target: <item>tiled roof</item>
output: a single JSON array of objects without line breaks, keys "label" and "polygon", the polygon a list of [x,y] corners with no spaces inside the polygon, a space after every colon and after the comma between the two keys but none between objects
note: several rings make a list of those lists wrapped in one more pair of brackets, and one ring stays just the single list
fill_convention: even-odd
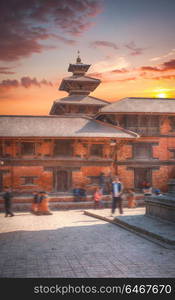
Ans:
[{"label": "tiled roof", "polygon": [[147,113],[175,113],[175,98],[146,98],[128,97],[130,98],[125,98],[111,103],[100,109],[100,112],[110,112],[135,113],[133,112],[140,113],[142,112]]},{"label": "tiled roof", "polygon": [[59,103],[76,104],[98,105],[104,105],[102,106],[109,104],[110,102],[101,99],[86,95],[71,95],[57,100],[53,103]]},{"label": "tiled roof", "polygon": [[87,82],[85,81],[90,82],[100,82],[100,80],[98,79],[87,76],[80,76],[72,75],[74,76],[67,77],[62,80],[63,82],[66,81],[74,81],[78,82],[76,81],[80,82],[83,81]]},{"label": "tiled roof", "polygon": [[133,138],[138,137],[138,135],[122,128],[101,122],[88,117],[83,116],[79,117],[75,116],[17,116],[13,115],[11,116],[0,116],[0,137],[95,137],[126,138]]}]

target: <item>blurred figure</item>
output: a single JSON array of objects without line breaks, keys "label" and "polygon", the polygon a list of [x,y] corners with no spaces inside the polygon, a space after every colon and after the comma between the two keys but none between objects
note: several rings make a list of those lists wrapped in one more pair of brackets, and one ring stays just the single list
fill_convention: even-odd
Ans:
[{"label": "blurred figure", "polygon": [[35,191],[32,193],[33,195],[32,210],[31,211],[32,213],[36,213],[38,211],[39,197],[39,192],[37,191]]},{"label": "blurred figure", "polygon": [[136,206],[136,204],[135,193],[133,189],[128,189],[127,192],[128,208],[135,208]]},{"label": "blurred figure", "polygon": [[47,215],[51,215],[52,214],[49,209],[48,205],[49,203],[49,199],[47,193],[45,191],[41,191],[39,194],[39,202],[37,214],[41,215],[43,214]]},{"label": "blurred figure", "polygon": [[80,201],[85,201],[86,199],[86,190],[84,186],[85,185],[82,185],[79,192],[80,196]]},{"label": "blurred figure", "polygon": [[80,188],[76,185],[74,189],[73,188],[73,193],[74,201],[77,202],[81,201]]},{"label": "blurred figure", "polygon": [[146,183],[144,189],[143,187],[143,192],[145,196],[151,196],[152,194],[152,188],[150,183]]},{"label": "blurred figure", "polygon": [[161,196],[162,194],[160,190],[161,189],[156,189],[155,188],[154,193],[156,196]]},{"label": "blurred figure", "polygon": [[4,203],[5,213],[5,217],[8,217],[8,215],[11,217],[15,216],[14,215],[12,211],[12,200],[13,196],[9,187],[5,187],[5,191],[3,195]]},{"label": "blurred figure", "polygon": [[102,208],[102,198],[103,192],[102,194],[102,189],[98,187],[97,189],[96,187],[96,189],[93,196],[94,200],[94,206],[95,210],[97,208]]}]

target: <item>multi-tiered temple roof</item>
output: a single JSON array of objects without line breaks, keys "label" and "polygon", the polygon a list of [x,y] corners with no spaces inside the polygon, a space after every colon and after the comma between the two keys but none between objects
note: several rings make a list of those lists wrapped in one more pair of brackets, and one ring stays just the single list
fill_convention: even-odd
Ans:
[{"label": "multi-tiered temple roof", "polygon": [[[60,85],[59,90],[68,92],[69,96],[60,99],[55,101],[51,109],[50,114],[76,113],[81,112],[88,114],[92,114],[95,113],[95,109],[93,110],[90,109],[90,106],[96,107],[98,112],[98,109],[108,104],[108,102],[88,95],[95,90],[101,82],[99,79],[93,78],[86,75],[86,74],[91,64],[84,64],[81,60],[79,53],[75,64],[69,64],[68,71],[73,73],[73,75],[63,79]],[[82,105],[87,106],[87,110],[83,112]],[[82,106],[79,112],[77,106]],[[65,110],[68,106],[69,104],[69,109]]]}]

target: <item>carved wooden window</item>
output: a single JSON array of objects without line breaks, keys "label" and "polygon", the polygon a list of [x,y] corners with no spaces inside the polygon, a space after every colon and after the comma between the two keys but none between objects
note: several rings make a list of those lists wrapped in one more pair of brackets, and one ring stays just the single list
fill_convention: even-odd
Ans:
[{"label": "carved wooden window", "polygon": [[133,158],[136,159],[148,159],[152,157],[152,148],[150,144],[144,143],[137,143],[139,144],[134,144],[133,147],[133,155],[134,153]]},{"label": "carved wooden window", "polygon": [[160,127],[159,122],[159,116],[141,115],[127,115],[129,116],[125,116],[125,127],[129,129],[139,133],[143,135],[147,135],[152,136],[156,134],[159,134],[160,129],[158,128]]},{"label": "carved wooden window", "polygon": [[79,105],[78,111],[79,109],[79,113],[85,113],[85,111],[86,107],[81,105],[80,107]]},{"label": "carved wooden window", "polygon": [[73,154],[73,142],[70,140],[58,140],[56,141],[55,142],[54,151],[54,155],[57,156],[72,156]]},{"label": "carved wooden window", "polygon": [[174,131],[175,131],[175,117],[169,117],[170,121],[171,130]]},{"label": "carved wooden window", "polygon": [[150,122],[149,123],[150,127],[155,127],[159,128],[159,116],[151,116],[150,118]]},{"label": "carved wooden window", "polygon": [[126,123],[126,127],[129,127],[127,128],[132,127],[137,127],[138,125],[138,116],[136,115],[129,115],[131,116],[126,116],[126,120],[125,118]]},{"label": "carved wooden window", "polygon": [[0,156],[3,156],[3,147],[1,142],[0,145]]},{"label": "carved wooden window", "polygon": [[171,153],[171,159],[175,159],[175,149],[174,148],[170,148],[168,149]]},{"label": "carved wooden window", "polygon": [[0,192],[4,191],[3,190],[3,175],[4,174],[0,173]]},{"label": "carved wooden window", "polygon": [[102,157],[103,155],[103,145],[101,144],[92,144],[90,150],[90,154],[91,156],[95,156]]},{"label": "carved wooden window", "polygon": [[35,185],[35,182],[36,176],[24,176],[20,177],[22,178],[22,185]]},{"label": "carved wooden window", "polygon": [[92,106],[91,111],[92,114],[94,114],[98,112],[99,108],[99,106]]},{"label": "carved wooden window", "polygon": [[33,142],[22,142],[21,145],[21,154],[24,155],[34,155],[35,153],[35,143]]}]

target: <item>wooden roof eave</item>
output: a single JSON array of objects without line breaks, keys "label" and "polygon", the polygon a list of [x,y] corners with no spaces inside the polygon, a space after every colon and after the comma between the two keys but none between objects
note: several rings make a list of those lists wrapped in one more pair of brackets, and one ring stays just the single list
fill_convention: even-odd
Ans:
[{"label": "wooden roof eave", "polygon": [[175,112],[118,112],[112,111],[114,112],[99,112],[93,117],[97,117],[103,115],[108,115],[106,114],[111,115],[117,114],[120,115],[133,115],[137,114],[141,115],[144,114],[144,115],[148,114],[151,115],[149,114],[154,115],[175,115]]},{"label": "wooden roof eave", "polygon": [[100,120],[94,120],[97,122],[103,125],[104,126],[111,127],[117,129],[126,133],[129,134],[133,135],[133,138],[136,138],[141,137],[136,133],[126,129],[119,126],[114,125],[109,123],[104,122]]},{"label": "wooden roof eave", "polygon": [[[36,136],[38,137],[30,136],[18,136],[14,137],[4,136],[0,136],[0,140],[31,140],[29,141],[38,140],[50,140],[61,139],[65,139],[80,140],[78,139],[87,140],[97,140],[95,139],[104,140],[111,140],[115,139],[122,140],[133,140],[134,137],[96,137],[78,136],[73,136],[69,137],[67,136],[63,137],[45,136]],[[140,138],[138,137],[140,136],[136,137],[134,138]]]}]

